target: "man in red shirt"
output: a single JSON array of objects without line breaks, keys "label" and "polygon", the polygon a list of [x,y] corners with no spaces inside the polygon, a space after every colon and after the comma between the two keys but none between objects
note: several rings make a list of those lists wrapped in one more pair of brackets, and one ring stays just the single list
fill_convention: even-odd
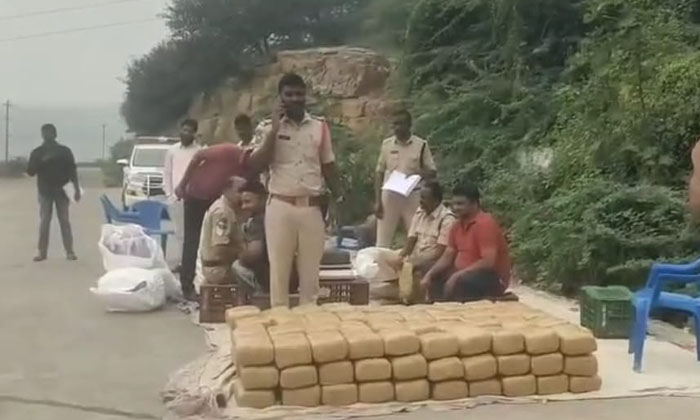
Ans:
[{"label": "man in red shirt", "polygon": [[501,228],[492,215],[481,210],[479,192],[477,186],[466,184],[457,187],[453,190],[452,205],[453,211],[458,218],[451,231],[447,247],[439,260],[420,282],[430,300],[463,301],[471,301],[502,296],[509,286],[511,268],[507,241]]},{"label": "man in red shirt", "polygon": [[245,161],[248,154],[245,150],[234,144],[224,143],[211,146],[198,152],[192,159],[179,185],[175,190],[176,196],[184,200],[184,233],[180,279],[184,296],[188,300],[196,302],[197,298],[194,288],[194,281],[197,257],[203,220],[205,214],[213,202],[219,198],[232,177],[245,175]]}]

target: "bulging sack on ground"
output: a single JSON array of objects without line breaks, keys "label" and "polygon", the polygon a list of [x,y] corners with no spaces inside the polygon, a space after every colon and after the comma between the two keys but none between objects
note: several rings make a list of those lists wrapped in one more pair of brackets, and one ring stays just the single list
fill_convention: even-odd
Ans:
[{"label": "bulging sack on ground", "polygon": [[389,249],[374,247],[359,250],[355,259],[354,268],[359,276],[370,282],[384,282],[398,279],[398,274],[395,268],[392,268],[390,262],[394,261],[398,261],[398,252]]},{"label": "bulging sack on ground", "polygon": [[140,268],[145,269],[168,268],[162,251],[157,241],[146,234],[142,227],[137,225],[103,225],[100,240],[98,244],[102,257],[105,270],[110,271],[125,268]]},{"label": "bulging sack on ground", "polygon": [[100,278],[97,287],[89,289],[106,307],[107,311],[114,312],[143,312],[155,310],[163,306],[166,301],[166,287],[161,270],[148,270],[136,268],[125,268],[111,271]]}]

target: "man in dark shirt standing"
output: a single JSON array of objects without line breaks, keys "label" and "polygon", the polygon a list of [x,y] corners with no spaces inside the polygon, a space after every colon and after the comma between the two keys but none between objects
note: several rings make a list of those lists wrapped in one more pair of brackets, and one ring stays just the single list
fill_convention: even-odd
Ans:
[{"label": "man in dark shirt standing", "polygon": [[247,152],[238,146],[230,143],[222,143],[200,150],[192,159],[179,185],[175,191],[177,197],[184,200],[184,238],[182,256],[182,267],[180,273],[180,280],[184,296],[187,300],[194,301],[198,300],[194,287],[194,280],[203,219],[211,204],[221,196],[231,177],[244,175],[244,168]]},{"label": "man in dark shirt standing", "polygon": [[57,143],[57,131],[55,126],[51,124],[45,124],[41,129],[43,144],[31,152],[27,172],[30,176],[37,176],[38,193],[40,208],[40,231],[38,247],[38,254],[34,259],[35,263],[46,260],[48,250],[50,227],[54,204],[56,209],[67,259],[72,261],[77,260],[73,246],[73,239],[69,217],[69,198],[63,188],[70,182],[74,187],[74,198],[76,202],[82,198],[78,180],[76,163],[72,151],[66,146]]}]

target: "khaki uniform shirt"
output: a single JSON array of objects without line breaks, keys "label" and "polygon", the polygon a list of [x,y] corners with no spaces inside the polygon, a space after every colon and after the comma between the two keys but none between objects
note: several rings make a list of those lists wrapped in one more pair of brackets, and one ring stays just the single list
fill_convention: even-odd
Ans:
[{"label": "khaki uniform shirt", "polygon": [[413,135],[407,142],[403,143],[399,141],[393,136],[383,141],[377,166],[376,172],[383,173],[385,182],[391,174],[395,170],[403,173],[407,175],[415,175],[423,170],[436,171],[436,166],[430,148],[426,141],[417,136]]},{"label": "khaki uniform shirt", "polygon": [[[319,196],[323,194],[325,187],[325,183],[321,169],[324,164],[334,163],[335,159],[328,125],[324,119],[312,116],[307,113],[300,125],[286,118],[282,120],[279,132],[277,136],[274,154],[269,167],[269,176],[268,189],[271,194],[298,197]],[[268,125],[263,128],[262,136],[266,136],[272,126]]]},{"label": "khaki uniform shirt", "polygon": [[231,266],[238,256],[242,246],[242,235],[236,217],[236,211],[230,207],[226,198],[222,196],[211,205],[204,218],[201,232],[199,253],[201,258],[202,274],[207,284],[219,284],[232,282],[231,271]]},{"label": "khaki uniform shirt", "polygon": [[417,241],[412,255],[416,255],[434,251],[439,246],[447,246],[449,241],[449,234],[452,226],[455,222],[456,218],[450,210],[441,204],[432,213],[428,214],[422,209],[419,209],[413,219],[409,232],[409,237],[416,237]]}]

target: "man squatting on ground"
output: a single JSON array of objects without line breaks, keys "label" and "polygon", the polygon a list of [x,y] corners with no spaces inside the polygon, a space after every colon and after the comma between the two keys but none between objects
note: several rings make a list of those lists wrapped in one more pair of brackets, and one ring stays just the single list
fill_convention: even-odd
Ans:
[{"label": "man squatting on ground", "polygon": [[311,304],[316,302],[319,289],[319,271],[325,243],[325,224],[322,209],[327,186],[334,197],[339,197],[335,168],[335,161],[329,127],[325,120],[306,113],[306,84],[300,76],[292,73],[283,76],[278,84],[279,103],[272,115],[271,123],[265,133],[263,143],[250,155],[249,164],[258,172],[269,170],[269,195],[265,219],[266,236],[270,263],[270,284],[271,306],[289,306],[290,273],[296,257],[300,285],[300,304]]},{"label": "man squatting on ground", "polygon": [[201,262],[202,278],[203,283],[216,285],[230,283],[232,276],[232,265],[239,258],[243,251],[243,243],[239,220],[241,213],[241,203],[240,190],[246,181],[240,177],[231,177],[227,182],[220,197],[209,207],[203,219],[198,256]]},{"label": "man squatting on ground", "polygon": [[234,176],[245,177],[246,159],[249,152],[234,144],[222,143],[198,151],[192,159],[179,185],[175,190],[177,197],[184,200],[184,239],[180,277],[183,293],[186,299],[196,302],[197,298],[194,287],[194,280],[201,233],[204,216],[213,202],[220,198],[224,190]]}]

